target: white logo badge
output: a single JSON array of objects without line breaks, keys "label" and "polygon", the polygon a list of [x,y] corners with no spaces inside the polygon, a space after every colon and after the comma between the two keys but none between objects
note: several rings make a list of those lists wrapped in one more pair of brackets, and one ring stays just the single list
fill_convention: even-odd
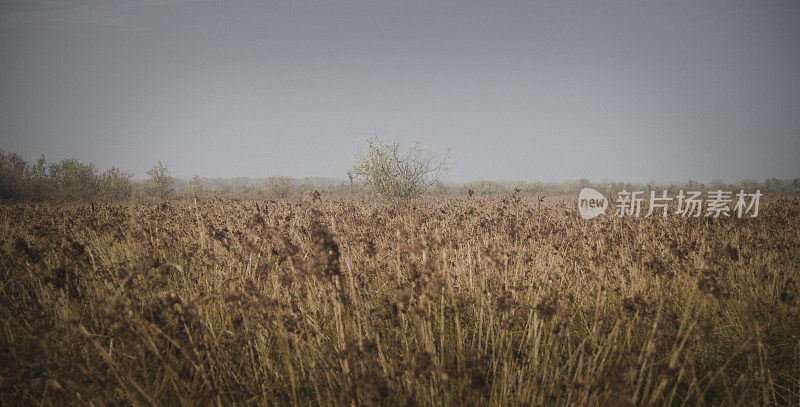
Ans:
[{"label": "white logo badge", "polygon": [[608,200],[599,192],[591,188],[585,188],[580,191],[578,201],[578,208],[580,215],[583,219],[592,219],[604,213],[608,206]]}]

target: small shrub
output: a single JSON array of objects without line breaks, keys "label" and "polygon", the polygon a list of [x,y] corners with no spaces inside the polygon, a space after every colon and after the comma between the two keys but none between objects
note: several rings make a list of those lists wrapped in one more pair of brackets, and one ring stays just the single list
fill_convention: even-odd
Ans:
[{"label": "small shrub", "polygon": [[148,195],[155,196],[163,199],[172,195],[174,191],[173,184],[173,179],[167,166],[165,165],[159,160],[154,167],[147,171],[149,178],[146,183],[145,188]]},{"label": "small shrub", "polygon": [[449,151],[439,157],[425,150],[418,144],[411,145],[404,153],[397,142],[387,142],[377,138],[372,138],[366,141],[363,153],[355,158],[354,165],[349,174],[362,182],[365,190],[373,195],[388,198],[410,198],[417,197],[437,183],[439,175],[447,170],[449,155]]},{"label": "small shrub", "polygon": [[292,178],[286,177],[271,177],[267,179],[265,187],[268,195],[274,198],[286,198],[291,197],[294,193],[295,182]]},{"label": "small shrub", "polygon": [[128,171],[123,171],[115,167],[113,167],[103,173],[101,181],[101,193],[103,197],[110,199],[117,199],[117,200],[130,198],[133,194],[134,189],[134,185],[131,180],[134,174]]},{"label": "small shrub", "polygon": [[205,188],[199,175],[195,174],[192,179],[189,183],[188,188],[191,195],[197,197],[203,195],[205,192]]}]

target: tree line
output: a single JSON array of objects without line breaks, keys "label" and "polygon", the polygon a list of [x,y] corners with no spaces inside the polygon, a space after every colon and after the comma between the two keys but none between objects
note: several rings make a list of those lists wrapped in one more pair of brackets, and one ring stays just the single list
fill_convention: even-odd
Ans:
[{"label": "tree line", "polygon": [[174,180],[166,166],[159,161],[156,165],[147,172],[148,178],[140,182],[134,181],[132,172],[113,167],[102,171],[92,162],[84,163],[74,158],[67,158],[57,162],[47,162],[43,156],[34,163],[28,163],[20,155],[0,150],[0,199],[8,201],[81,200],[112,199],[116,200],[127,199],[136,196],[155,196],[164,198],[172,195]]},{"label": "tree line", "polygon": [[278,199],[316,193],[343,195],[366,193],[371,195],[402,198],[427,193],[439,195],[548,194],[574,194],[587,187],[608,195],[623,191],[667,191],[674,194],[679,190],[695,190],[700,191],[719,190],[737,191],[741,189],[751,192],[759,190],[764,193],[800,193],[800,178],[784,179],[769,178],[763,181],[746,179],[729,185],[718,179],[707,183],[692,180],[678,183],[658,184],[653,181],[645,184],[611,181],[592,182],[587,179],[556,182],[526,181],[492,181],[484,180],[458,184],[448,184],[431,175],[443,167],[446,157],[431,158],[416,146],[405,153],[400,153],[396,144],[369,144],[365,152],[354,160],[354,167],[348,173],[349,181],[326,178],[309,178],[299,179],[287,177],[247,178],[202,178],[196,175],[190,180],[174,178],[166,165],[159,161],[146,173],[147,178],[136,181],[132,172],[113,167],[102,171],[93,162],[85,163],[71,157],[57,162],[47,162],[43,156],[34,163],[26,162],[20,155],[0,150],[0,201],[55,201],[122,200],[137,197],[167,198],[174,195],[187,196],[260,196]]}]

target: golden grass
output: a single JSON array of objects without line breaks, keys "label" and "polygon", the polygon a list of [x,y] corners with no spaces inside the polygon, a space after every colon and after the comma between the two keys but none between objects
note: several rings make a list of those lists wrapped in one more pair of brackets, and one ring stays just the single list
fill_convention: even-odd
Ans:
[{"label": "golden grass", "polygon": [[356,198],[299,198],[277,202],[232,199],[176,200],[160,203],[144,201],[89,206],[0,205],[0,404],[271,405],[471,404],[514,405],[799,405],[800,393],[800,198],[767,196],[756,219],[613,218],[579,219],[572,197],[538,199],[515,197],[429,198],[403,205],[379,204]]}]

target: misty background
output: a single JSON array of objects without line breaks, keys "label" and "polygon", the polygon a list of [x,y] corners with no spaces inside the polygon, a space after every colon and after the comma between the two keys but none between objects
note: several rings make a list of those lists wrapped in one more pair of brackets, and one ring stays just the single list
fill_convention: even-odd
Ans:
[{"label": "misty background", "polygon": [[160,158],[178,177],[315,176],[342,178],[366,136],[377,134],[406,144],[419,141],[437,153],[450,146],[453,165],[444,180],[454,182],[482,179],[557,180],[606,178],[636,182],[756,178],[800,176],[800,3],[795,1],[553,1],[547,2],[389,1],[320,1],[0,0],[0,149],[17,152],[33,162],[43,153],[50,162],[67,157],[133,170],[139,178]]}]

